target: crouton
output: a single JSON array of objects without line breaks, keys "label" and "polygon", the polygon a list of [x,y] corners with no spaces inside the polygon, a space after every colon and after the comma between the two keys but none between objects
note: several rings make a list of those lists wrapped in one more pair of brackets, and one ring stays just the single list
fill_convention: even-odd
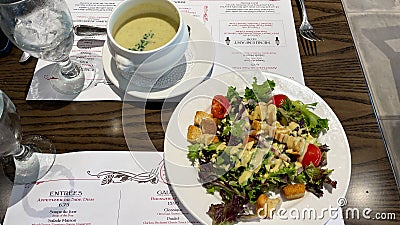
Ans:
[{"label": "crouton", "polygon": [[267,198],[269,197],[265,194],[261,194],[258,198],[255,205],[256,207],[256,211],[258,216],[265,218],[272,218],[272,214],[276,211],[277,211],[280,206],[281,200],[280,198],[273,198],[275,199]]},{"label": "crouton", "polygon": [[209,145],[213,143],[218,142],[218,138],[216,139],[215,140],[216,136],[217,135],[209,134],[202,134],[199,138],[198,142],[206,145]]},{"label": "crouton", "polygon": [[202,134],[202,132],[200,128],[196,126],[192,125],[189,125],[187,135],[187,140],[192,143],[198,143]]},{"label": "crouton", "polygon": [[305,195],[305,184],[290,184],[284,187],[283,187],[282,191],[286,199],[290,199],[289,200],[301,198]]},{"label": "crouton", "polygon": [[203,134],[216,134],[217,130],[217,126],[213,118],[203,118],[201,122],[201,129]]},{"label": "crouton", "polygon": [[257,199],[255,206],[256,206],[257,213],[260,214],[265,215],[264,209],[267,209],[267,205],[266,205],[269,198],[268,197],[266,194],[261,194]]},{"label": "crouton", "polygon": [[213,118],[212,114],[207,113],[203,111],[197,111],[195,116],[194,119],[194,125],[200,126],[201,125],[201,121],[206,118]]}]

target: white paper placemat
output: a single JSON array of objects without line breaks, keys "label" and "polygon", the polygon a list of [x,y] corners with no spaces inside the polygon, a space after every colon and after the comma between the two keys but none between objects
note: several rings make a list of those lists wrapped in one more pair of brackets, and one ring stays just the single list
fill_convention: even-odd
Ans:
[{"label": "white paper placemat", "polygon": [[[49,173],[35,184],[14,186],[3,225],[13,225],[17,224],[38,225],[50,224],[69,225],[152,224],[199,224],[198,220],[186,210],[167,183],[164,167],[163,153],[152,151],[147,152],[133,151],[87,151],[62,154],[58,154],[55,162]],[[332,225],[344,224],[341,211],[336,219],[331,219],[325,224]],[[268,224],[265,220],[263,224]]]}]

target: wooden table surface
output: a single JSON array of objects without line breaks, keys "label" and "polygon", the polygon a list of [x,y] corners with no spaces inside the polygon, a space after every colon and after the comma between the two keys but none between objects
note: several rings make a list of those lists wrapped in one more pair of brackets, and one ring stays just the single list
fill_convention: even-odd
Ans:
[{"label": "wooden table surface", "polygon": [[[324,99],[334,111],[342,123],[348,138],[351,150],[352,162],[351,180],[347,195],[347,206],[343,209],[358,209],[360,213],[360,219],[345,218],[345,224],[398,224],[400,220],[400,199],[392,171],[368,93],[368,89],[357,56],[353,41],[340,0],[310,0],[306,2],[311,23],[325,41],[318,43],[318,56],[305,56],[299,44],[302,63],[306,85],[312,89]],[[157,150],[162,151],[164,134],[163,127],[168,121],[164,115],[169,115],[174,109],[174,104],[163,106],[163,119],[161,116],[161,104],[153,103],[146,104],[146,109],[140,104],[126,104],[114,101],[76,102],[52,101],[29,101],[25,100],[37,59],[33,59],[23,64],[17,63],[22,51],[14,47],[9,55],[0,59],[0,87],[14,102],[20,115],[24,134],[39,134],[49,137],[55,145],[58,153],[92,150],[107,150],[124,151],[129,150],[123,131],[123,126],[131,126],[136,128],[134,138],[128,137],[129,143],[135,145],[135,150],[146,150],[149,144],[141,140],[148,135]],[[0,178],[0,215],[3,219],[7,206],[7,202],[13,184],[1,173]],[[362,218],[362,211],[366,208],[371,208],[371,218],[378,213],[386,213],[387,217],[395,215],[396,219],[377,220]],[[296,27],[301,23],[294,0],[292,2]],[[122,108],[130,110],[124,112],[124,121],[122,114]]]}]

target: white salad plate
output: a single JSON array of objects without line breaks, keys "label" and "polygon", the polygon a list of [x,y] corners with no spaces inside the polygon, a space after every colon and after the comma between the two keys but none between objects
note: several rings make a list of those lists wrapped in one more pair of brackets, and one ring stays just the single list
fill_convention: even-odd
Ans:
[{"label": "white salad plate", "polygon": [[[211,204],[220,204],[221,200],[218,193],[214,195],[206,194],[206,189],[202,187],[198,180],[197,168],[192,166],[187,157],[189,143],[186,139],[187,129],[193,122],[196,110],[210,112],[212,99],[216,94],[226,95],[228,86],[234,86],[239,93],[243,93],[246,86],[250,87],[253,82],[253,76],[257,77],[259,84],[267,79],[275,81],[276,85],[273,94],[284,94],[293,100],[300,100],[305,103],[318,103],[313,112],[321,117],[329,119],[329,130],[319,138],[319,142],[328,145],[331,149],[328,153],[328,161],[327,168],[334,170],[330,178],[337,181],[337,188],[330,190],[324,189],[324,197],[318,198],[308,191],[302,199],[283,201],[280,208],[286,210],[286,214],[279,216],[275,215],[272,220],[265,219],[258,222],[242,222],[238,224],[290,224],[297,223],[322,225],[330,219],[329,209],[339,209],[338,203],[342,204],[348,188],[351,172],[351,158],[349,144],[343,128],[336,115],[324,100],[309,88],[283,76],[266,72],[243,72],[239,73],[227,73],[215,76],[202,83],[188,93],[178,105],[172,115],[165,134],[164,151],[165,168],[168,180],[177,197],[192,215],[204,224],[212,224],[211,218],[206,214]],[[306,210],[315,210],[317,219],[312,216],[302,216],[293,220],[290,213],[303,212],[307,213]],[[334,213],[332,219],[338,215]]]},{"label": "white salad plate", "polygon": [[[215,50],[212,37],[208,29],[197,19],[187,13],[182,12],[183,18],[185,22],[190,28],[190,37],[185,55],[186,63],[185,70],[176,81],[170,81],[170,80],[163,82],[175,82],[171,84],[162,84],[163,81],[155,83],[161,83],[159,87],[152,81],[136,77],[130,81],[119,73],[110,52],[107,42],[105,42],[102,52],[102,60],[105,74],[111,82],[114,85],[121,90],[125,91],[127,95],[143,99],[163,99],[175,97],[186,93],[203,81],[210,73],[213,67],[213,62],[215,54]],[[205,50],[203,46],[208,46]]]}]

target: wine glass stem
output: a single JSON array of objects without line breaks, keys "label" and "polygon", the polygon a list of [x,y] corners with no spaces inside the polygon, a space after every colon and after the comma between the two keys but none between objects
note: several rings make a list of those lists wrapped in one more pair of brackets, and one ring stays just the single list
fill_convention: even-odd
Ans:
[{"label": "wine glass stem", "polygon": [[22,145],[20,145],[20,149],[19,153],[18,153],[14,155],[14,158],[20,161],[26,160],[28,158],[32,155],[32,151],[30,146]]},{"label": "wine glass stem", "polygon": [[81,70],[79,66],[78,66],[70,60],[69,56],[66,60],[64,60],[57,63],[60,65],[61,70],[61,74],[68,79],[71,79],[76,77],[80,74]]}]

